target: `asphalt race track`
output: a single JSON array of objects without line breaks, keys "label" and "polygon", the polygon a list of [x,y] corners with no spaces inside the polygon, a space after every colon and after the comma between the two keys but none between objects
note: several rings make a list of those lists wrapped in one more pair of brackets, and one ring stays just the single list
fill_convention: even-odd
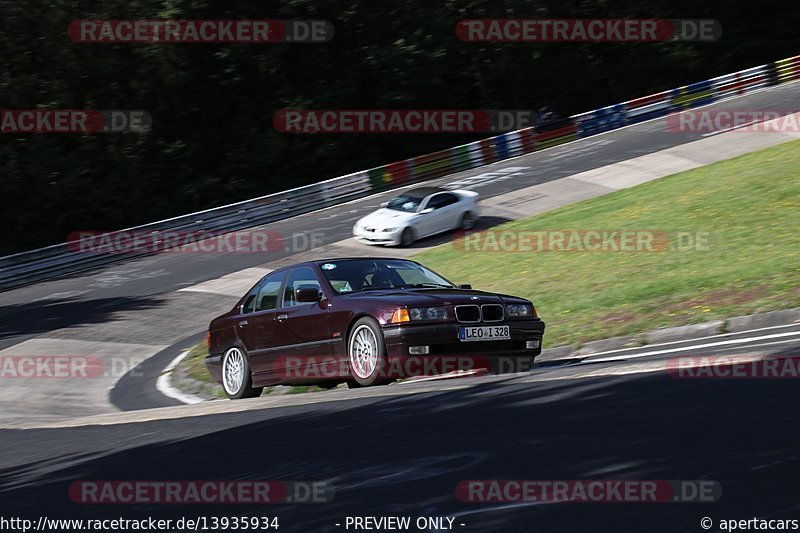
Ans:
[{"label": "asphalt race track", "polygon": [[[275,409],[259,409],[258,400],[245,412],[135,423],[52,429],[4,430],[0,446],[0,502],[6,516],[107,518],[243,515],[278,516],[283,531],[339,531],[347,516],[448,516],[456,519],[454,529],[466,531],[606,531],[700,531],[700,519],[790,518],[800,516],[800,504],[793,493],[800,470],[800,437],[796,409],[797,387],[794,379],[687,379],[664,373],[665,359],[699,351],[677,347],[672,354],[604,363],[584,363],[544,369],[529,376],[469,378],[448,381],[450,390],[432,390],[429,383],[388,386],[410,392],[387,397],[363,395],[370,390],[350,391],[351,399]],[[68,486],[75,480],[132,480],[311,480],[328,482],[336,491],[332,502],[254,506],[78,505],[68,498]],[[552,480],[586,479],[713,480],[722,485],[722,497],[715,503],[595,503],[523,504],[462,503],[454,496],[459,481],[479,479]],[[800,326],[781,329],[796,336],[768,349],[760,340],[731,347],[700,350],[704,355],[746,353],[797,354],[800,349]]]},{"label": "asphalt race track", "polygon": [[[570,363],[544,364],[531,374],[424,381],[359,390],[336,390],[299,396],[280,402],[268,398],[187,406],[159,394],[154,380],[184,345],[199,341],[206,324],[194,322],[189,309],[173,323],[152,319],[130,334],[131,340],[164,347],[140,366],[140,378],[123,377],[110,391],[111,403],[125,413],[99,414],[86,405],[86,412],[31,423],[15,420],[20,429],[0,429],[0,506],[3,517],[116,518],[227,516],[277,516],[284,531],[341,531],[348,516],[450,517],[457,531],[702,531],[700,519],[800,519],[796,488],[800,473],[800,436],[796,379],[692,379],[676,377],[665,370],[673,357],[717,355],[800,355],[800,325],[594,355]],[[252,254],[158,255],[2,293],[0,350],[54,331],[70,331],[63,339],[81,339],[82,327],[103,327],[115,313],[146,314],[160,307],[169,292],[290,256],[290,250],[265,257]],[[79,504],[70,499],[69,488],[76,480],[261,480],[324,481],[336,490],[331,502],[252,505]],[[434,181],[444,185],[505,168],[523,168],[505,179],[488,179],[475,186],[484,199],[697,140],[701,134],[671,133],[660,119]],[[723,491],[718,501],[703,503],[464,503],[455,496],[459,481],[492,479],[535,480],[624,479],[716,481]],[[270,229],[288,235],[316,232],[324,219],[324,244],[348,238],[353,222],[391,196],[391,192],[269,225]],[[800,109],[798,84],[789,84],[709,106],[716,109]],[[219,298],[219,313],[225,311],[230,299]]]}]

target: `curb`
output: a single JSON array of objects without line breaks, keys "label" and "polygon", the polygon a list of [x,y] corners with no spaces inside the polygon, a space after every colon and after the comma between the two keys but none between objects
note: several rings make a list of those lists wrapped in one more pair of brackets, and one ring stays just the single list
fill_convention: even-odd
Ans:
[{"label": "curb", "polygon": [[757,329],[800,323],[800,308],[788,309],[735,317],[724,320],[717,320],[704,323],[673,327],[660,329],[629,336],[617,337],[589,342],[580,346],[567,345],[544,349],[540,356],[535,359],[537,363],[543,362],[576,359],[586,357],[598,353],[628,348],[642,347],[647,345],[678,341],[687,341],[720,334],[735,333]]},{"label": "curb", "polygon": [[206,401],[205,399],[181,390],[174,386],[172,379],[172,375],[174,370],[183,359],[190,353],[188,349],[172,360],[159,377],[156,384],[156,388],[164,395],[179,401],[185,404],[194,404]]}]

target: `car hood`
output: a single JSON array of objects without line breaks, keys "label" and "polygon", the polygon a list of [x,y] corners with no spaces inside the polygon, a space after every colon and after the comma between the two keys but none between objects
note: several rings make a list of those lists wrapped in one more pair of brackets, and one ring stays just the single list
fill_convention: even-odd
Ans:
[{"label": "car hood", "polygon": [[407,306],[431,306],[498,303],[529,303],[526,299],[512,296],[465,289],[387,289],[385,290],[373,290],[346,294],[339,296],[350,299],[363,299],[378,300],[396,305]]},{"label": "car hood", "polygon": [[378,229],[382,229],[390,227],[394,227],[406,223],[416,216],[416,213],[411,213],[382,208],[362,218],[358,222],[359,225],[371,227]]}]

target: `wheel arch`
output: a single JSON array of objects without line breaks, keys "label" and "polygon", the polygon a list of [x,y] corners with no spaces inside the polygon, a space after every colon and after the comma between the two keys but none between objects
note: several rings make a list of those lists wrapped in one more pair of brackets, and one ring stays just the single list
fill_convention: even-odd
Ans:
[{"label": "wheel arch", "polygon": [[252,367],[250,354],[242,341],[237,335],[231,342],[226,345],[219,355],[220,357],[220,369],[222,369],[222,365],[224,361],[225,356],[231,349],[235,348],[240,350],[243,354],[245,358],[248,362],[248,366],[251,378],[251,379],[255,379],[255,375]]},{"label": "wheel arch", "polygon": [[[380,327],[380,321],[377,317],[370,313],[365,311],[360,311],[360,312],[353,314],[347,326],[346,331],[344,338],[344,345],[345,355],[349,355],[347,353],[350,335],[356,322],[363,318],[370,318],[374,320]],[[383,337],[382,329],[379,327],[380,332]]]}]

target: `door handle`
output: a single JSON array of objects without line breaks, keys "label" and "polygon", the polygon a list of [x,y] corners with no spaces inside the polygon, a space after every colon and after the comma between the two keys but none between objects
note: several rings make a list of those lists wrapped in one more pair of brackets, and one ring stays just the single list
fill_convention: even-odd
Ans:
[{"label": "door handle", "polygon": [[288,315],[286,314],[281,314],[277,316],[277,320],[280,321],[284,321],[288,319]]},{"label": "door handle", "polygon": [[246,326],[250,323],[247,320],[243,320],[239,322],[239,326],[242,327]]}]

